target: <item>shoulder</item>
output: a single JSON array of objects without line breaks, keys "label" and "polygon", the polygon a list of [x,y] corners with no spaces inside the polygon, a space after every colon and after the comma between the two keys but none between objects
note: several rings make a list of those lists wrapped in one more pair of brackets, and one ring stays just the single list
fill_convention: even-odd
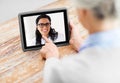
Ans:
[{"label": "shoulder", "polygon": [[65,41],[65,35],[60,33],[58,33],[58,38],[54,41],[56,42]]},{"label": "shoulder", "polygon": [[65,36],[61,33],[58,33],[58,37],[63,37]]}]

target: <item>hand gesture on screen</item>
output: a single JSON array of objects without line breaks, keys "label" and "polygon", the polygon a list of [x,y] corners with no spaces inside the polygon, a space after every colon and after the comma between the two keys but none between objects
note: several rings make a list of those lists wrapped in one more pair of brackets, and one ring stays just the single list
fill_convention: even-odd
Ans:
[{"label": "hand gesture on screen", "polygon": [[59,54],[57,46],[50,40],[46,37],[44,36],[43,35],[43,39],[46,41],[45,46],[44,45],[40,51],[40,53],[41,53],[43,58],[47,59],[52,57],[59,58]]}]

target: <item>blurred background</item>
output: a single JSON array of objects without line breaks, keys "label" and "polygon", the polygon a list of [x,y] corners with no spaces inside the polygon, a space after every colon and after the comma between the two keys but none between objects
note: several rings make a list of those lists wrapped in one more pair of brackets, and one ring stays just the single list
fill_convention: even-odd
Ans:
[{"label": "blurred background", "polygon": [[18,13],[25,12],[29,11],[36,10],[36,9],[51,3],[56,1],[58,0],[0,0],[0,11],[1,9],[0,16],[0,23],[2,23],[11,19],[18,16]]}]

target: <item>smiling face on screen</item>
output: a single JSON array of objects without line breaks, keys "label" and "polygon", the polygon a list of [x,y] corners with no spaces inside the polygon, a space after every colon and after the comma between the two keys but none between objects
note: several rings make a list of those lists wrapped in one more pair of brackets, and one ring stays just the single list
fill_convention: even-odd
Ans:
[{"label": "smiling face on screen", "polygon": [[37,26],[38,29],[42,36],[43,35],[47,37],[49,36],[50,28],[51,24],[48,18],[43,18],[39,19]]}]

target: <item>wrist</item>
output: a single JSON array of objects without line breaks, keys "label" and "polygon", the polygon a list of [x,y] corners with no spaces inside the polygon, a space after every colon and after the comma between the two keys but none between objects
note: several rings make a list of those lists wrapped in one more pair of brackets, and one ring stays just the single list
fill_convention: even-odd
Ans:
[{"label": "wrist", "polygon": [[53,58],[59,58],[59,55],[57,54],[55,55],[51,54],[47,54],[46,57],[46,59]]}]

